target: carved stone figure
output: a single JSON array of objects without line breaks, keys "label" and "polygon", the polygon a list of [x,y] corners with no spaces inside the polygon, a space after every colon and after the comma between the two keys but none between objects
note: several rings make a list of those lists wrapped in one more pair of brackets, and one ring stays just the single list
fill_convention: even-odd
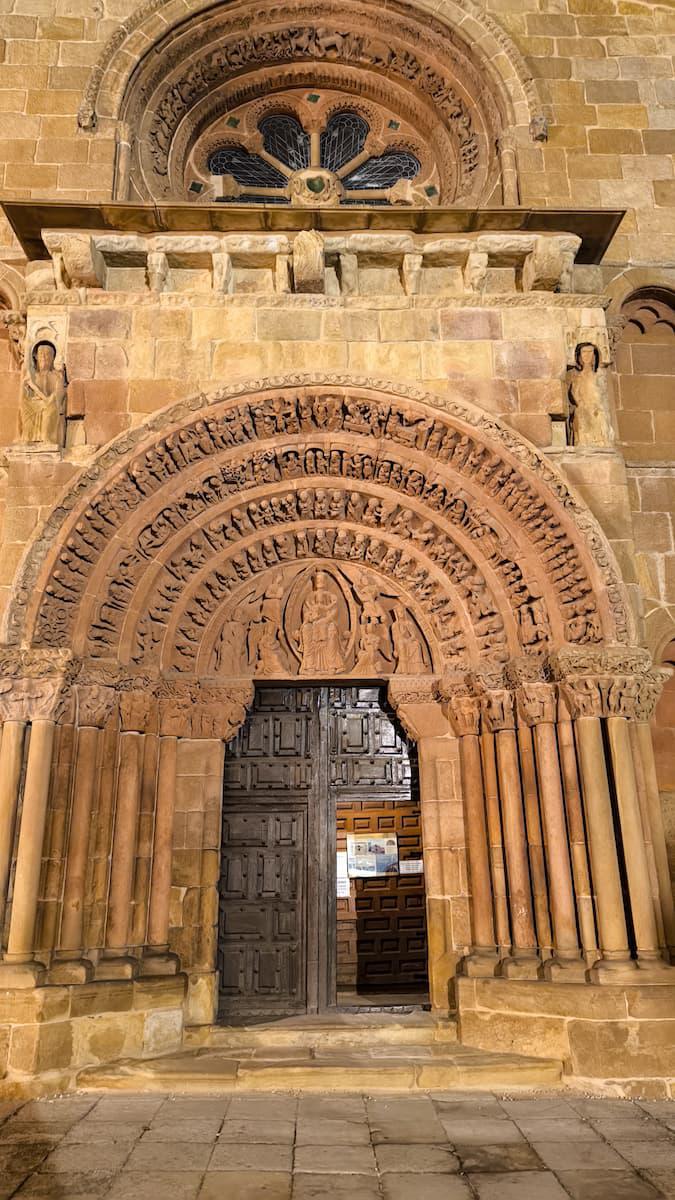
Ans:
[{"label": "carved stone figure", "polygon": [[397,611],[391,632],[398,672],[413,675],[424,674],[428,669],[423,650],[415,624],[406,610],[401,608]]},{"label": "carved stone figure", "polygon": [[312,580],[312,590],[302,607],[302,622],[299,632],[299,643],[301,655],[300,674],[318,676],[337,673],[345,669],[343,639],[338,622],[338,602],[330,587],[330,578],[325,572],[317,571]]},{"label": "carved stone figure", "polygon": [[246,629],[242,622],[234,619],[225,620],[215,646],[213,660],[213,668],[216,674],[235,675],[240,674],[243,668],[243,656],[246,643]]},{"label": "carved stone figure", "polygon": [[33,349],[29,370],[23,386],[23,394],[19,408],[19,442],[23,444],[43,444],[61,447],[65,446],[66,422],[66,396],[67,382],[64,368],[55,368],[56,349],[52,343],[41,340]]},{"label": "carved stone figure", "polygon": [[600,371],[599,351],[590,343],[582,343],[576,348],[576,365],[568,373],[567,379],[569,406],[568,429],[568,443],[573,446],[611,446],[614,442],[614,435],[609,414],[603,376]]}]

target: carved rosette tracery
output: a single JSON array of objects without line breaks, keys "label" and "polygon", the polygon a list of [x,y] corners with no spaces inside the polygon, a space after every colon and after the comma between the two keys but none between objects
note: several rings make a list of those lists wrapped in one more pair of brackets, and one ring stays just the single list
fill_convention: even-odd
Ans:
[{"label": "carved rosette tracery", "polygon": [[[453,34],[446,24],[426,14],[421,21],[411,9],[394,2],[389,6],[387,38],[382,40],[380,11],[363,2],[337,6],[298,0],[281,12],[272,0],[254,11],[219,11],[192,24],[188,22],[142,61],[129,87],[120,114],[125,124],[138,131],[132,166],[134,192],[158,199],[182,194],[186,179],[185,167],[195,141],[217,121],[239,112],[241,105],[295,85],[317,95],[325,88],[344,89],[345,95],[369,99],[388,108],[411,110],[403,114],[435,149],[441,172],[444,203],[491,195],[499,172],[495,147],[502,126],[512,124],[512,100],[508,89],[486,87],[485,75],[475,58],[474,48]],[[96,88],[81,109],[80,122],[89,128],[95,120]],[[236,138],[240,115],[232,117],[231,134]]]}]

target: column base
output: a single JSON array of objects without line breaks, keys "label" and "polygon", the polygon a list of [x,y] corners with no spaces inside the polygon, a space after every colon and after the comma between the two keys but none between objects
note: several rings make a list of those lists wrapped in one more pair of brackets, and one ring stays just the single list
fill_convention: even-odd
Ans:
[{"label": "column base", "polygon": [[553,957],[545,962],[540,971],[540,977],[548,981],[573,982],[584,982],[587,978],[587,964],[581,957],[570,959],[564,959]]},{"label": "column base", "polygon": [[474,950],[463,958],[458,965],[458,973],[468,977],[494,977],[498,966],[499,961],[496,951],[480,950]]},{"label": "column base", "polygon": [[0,963],[0,989],[30,989],[44,984],[46,980],[46,970],[43,964],[32,961],[19,962],[13,963],[5,960]]},{"label": "column base", "polygon": [[497,976],[509,979],[537,979],[541,963],[538,955],[522,953],[502,959],[497,968]]},{"label": "column base", "polygon": [[661,957],[653,959],[651,958],[647,959],[642,956],[638,956],[638,961],[639,983],[651,982],[652,977],[655,982],[670,983],[673,977],[673,965],[668,961]]},{"label": "column base", "polygon": [[78,984],[90,982],[94,977],[94,965],[86,959],[71,958],[73,959],[54,959],[48,973],[48,983],[53,984]]},{"label": "column base", "polygon": [[180,961],[178,956],[168,951],[161,950],[156,952],[148,951],[143,955],[140,963],[139,974],[143,976],[158,976],[175,975],[180,972]]},{"label": "column base", "polygon": [[600,958],[588,971],[587,976],[589,982],[602,985],[630,984],[637,985],[637,964],[635,960],[629,958],[618,960]]},{"label": "column base", "polygon": [[134,979],[138,975],[140,963],[136,958],[125,955],[116,955],[109,957],[102,956],[95,968],[94,977],[97,981],[102,980]]}]

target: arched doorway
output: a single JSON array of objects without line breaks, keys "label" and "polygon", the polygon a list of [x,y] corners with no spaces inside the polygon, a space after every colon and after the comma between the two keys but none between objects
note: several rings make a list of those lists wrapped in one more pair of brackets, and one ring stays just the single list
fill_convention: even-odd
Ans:
[{"label": "arched doorway", "polygon": [[[432,1004],[446,1012],[454,973],[519,979],[584,978],[659,966],[668,918],[655,896],[651,832],[644,829],[631,722],[645,722],[659,688],[647,654],[631,645],[632,628],[616,566],[599,527],[548,462],[511,430],[466,405],[352,378],[323,377],[255,382],[179,405],[105,449],[64,497],[25,558],[7,628],[29,709],[40,712],[37,752],[47,762],[57,720],[78,729],[72,770],[82,772],[101,743],[112,758],[100,855],[111,864],[88,884],[86,874],[67,871],[61,906],[69,921],[39,921],[37,893],[9,915],[15,970],[32,967],[34,928],[56,970],[103,978],[180,969],[189,972],[192,1019],[213,1020],[217,1002],[217,935],[224,745],[242,728],[258,682],[354,684],[378,676],[419,757]],[[93,787],[79,791],[80,812],[61,848],[65,862],[82,851],[81,831],[92,823]],[[613,820],[618,820],[629,893],[624,897]],[[627,913],[635,928],[637,960],[628,949]]]}]

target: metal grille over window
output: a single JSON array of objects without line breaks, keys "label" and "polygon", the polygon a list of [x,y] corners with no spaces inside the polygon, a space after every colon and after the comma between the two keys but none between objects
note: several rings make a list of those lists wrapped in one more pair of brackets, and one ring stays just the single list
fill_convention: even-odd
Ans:
[{"label": "metal grille over window", "polygon": [[379,157],[370,158],[344,178],[343,183],[348,190],[356,190],[374,188],[391,188],[401,179],[414,179],[420,169],[420,162],[414,155],[405,151],[390,151]]},{"label": "metal grille over window", "polygon": [[362,153],[369,131],[369,127],[366,121],[356,114],[349,112],[340,112],[331,116],[325,130],[321,133],[320,146],[321,167],[336,173],[344,166]]},{"label": "metal grille over window", "polygon": [[265,151],[293,170],[301,170],[310,166],[310,139],[296,118],[286,114],[276,114],[263,118],[258,128],[262,134]]}]

